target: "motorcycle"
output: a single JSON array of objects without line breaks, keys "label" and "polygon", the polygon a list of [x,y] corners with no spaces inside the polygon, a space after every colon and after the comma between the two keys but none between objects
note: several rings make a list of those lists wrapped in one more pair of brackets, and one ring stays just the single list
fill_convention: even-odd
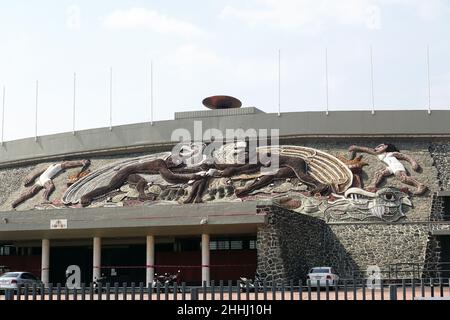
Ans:
[{"label": "motorcycle", "polygon": [[106,287],[107,279],[103,273],[100,278],[95,278],[92,284],[93,285],[93,289],[95,293],[98,293],[99,291],[100,283],[101,285],[101,293],[106,292]]},{"label": "motorcycle", "polygon": [[263,283],[257,274],[256,276],[255,274],[255,278],[254,280],[244,277],[240,277],[240,284],[239,282],[240,290],[243,292],[254,292],[256,291],[256,287],[258,287],[258,291],[263,289]]},{"label": "motorcycle", "polygon": [[[167,285],[169,292],[174,292],[174,283],[180,284],[179,283],[179,279],[180,271],[179,269],[176,274],[171,274],[167,273],[167,272],[161,275],[159,275],[155,273],[153,282],[152,283],[152,287],[154,291],[156,291],[159,283],[159,286],[160,290],[164,290]],[[181,288],[177,285],[177,292],[181,292]]]}]

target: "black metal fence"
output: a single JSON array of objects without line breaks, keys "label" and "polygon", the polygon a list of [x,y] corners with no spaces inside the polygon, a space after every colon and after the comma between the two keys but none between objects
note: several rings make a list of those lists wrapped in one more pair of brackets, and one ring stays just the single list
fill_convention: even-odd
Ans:
[{"label": "black metal fence", "polygon": [[47,287],[25,286],[18,290],[10,289],[0,291],[0,300],[126,300],[278,300],[408,300],[431,299],[450,299],[450,279],[421,279],[383,280],[378,284],[373,285],[365,279],[359,279],[341,280],[337,283],[322,283],[313,281],[305,283],[292,281],[276,283],[260,282],[254,282],[211,281],[209,286],[204,282],[202,286],[188,287],[185,283],[179,284],[175,283],[162,285],[158,284],[154,287],[146,286],[142,283],[136,284],[118,283],[94,286],[93,284],[87,285],[82,285],[78,288],[67,288],[58,283],[55,287],[51,284]]}]

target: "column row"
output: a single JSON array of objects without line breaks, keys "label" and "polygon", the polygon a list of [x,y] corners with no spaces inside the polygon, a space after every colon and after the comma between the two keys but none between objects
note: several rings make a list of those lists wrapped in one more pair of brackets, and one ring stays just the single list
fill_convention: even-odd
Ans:
[{"label": "column row", "polygon": [[[154,267],[155,259],[155,237],[149,234],[146,238],[146,283],[148,284],[153,283],[154,279],[155,265]],[[201,249],[201,253],[202,259],[201,263],[202,271],[202,282],[206,282],[209,286],[210,276],[210,256],[209,243],[210,239],[209,234],[202,234]],[[47,287],[49,283],[50,267],[50,239],[42,239],[42,246],[41,269],[41,280]],[[101,278],[101,247],[102,239],[99,237],[93,237],[93,282],[95,282]]]}]

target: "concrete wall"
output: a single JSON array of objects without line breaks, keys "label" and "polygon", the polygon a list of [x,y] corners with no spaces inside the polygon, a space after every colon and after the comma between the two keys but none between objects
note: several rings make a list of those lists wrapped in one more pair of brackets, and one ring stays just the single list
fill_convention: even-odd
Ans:
[{"label": "concrete wall", "polygon": [[[323,136],[381,136],[385,137],[396,136],[450,136],[450,111],[433,111],[430,115],[425,111],[377,111],[374,115],[366,111],[331,111],[328,116],[323,112],[296,112],[282,113],[280,117],[276,114],[257,113],[214,117],[210,116],[205,116],[194,119],[182,119],[166,121],[157,121],[152,125],[146,123],[118,126],[111,128],[101,128],[64,133],[38,137],[37,141],[33,138],[5,142],[0,148],[0,166],[13,166],[19,163],[32,163],[38,161],[45,161],[54,157],[80,156],[96,154],[127,153],[151,149],[155,150],[159,147],[173,144],[172,135],[175,129],[185,128],[194,138],[194,121],[201,121],[203,131],[212,128],[220,129],[223,133],[227,129],[263,129],[278,128],[280,136],[287,137],[304,136],[308,137]],[[214,109],[210,111],[214,116]]]}]

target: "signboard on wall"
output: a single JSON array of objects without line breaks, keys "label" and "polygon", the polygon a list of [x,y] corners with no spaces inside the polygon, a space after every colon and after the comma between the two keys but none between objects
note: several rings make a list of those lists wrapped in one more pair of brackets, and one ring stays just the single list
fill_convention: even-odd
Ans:
[{"label": "signboard on wall", "polygon": [[67,219],[52,219],[54,220],[50,220],[50,229],[67,229]]}]

